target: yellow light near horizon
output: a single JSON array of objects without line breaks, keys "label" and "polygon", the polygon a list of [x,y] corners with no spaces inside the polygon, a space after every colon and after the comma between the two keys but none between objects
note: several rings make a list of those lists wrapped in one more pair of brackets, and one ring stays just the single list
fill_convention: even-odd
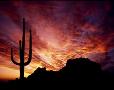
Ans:
[{"label": "yellow light near horizon", "polygon": [[[13,68],[6,67],[2,66],[0,66],[0,79],[3,80],[12,80],[18,78],[19,78],[20,73],[19,70],[17,70]],[[31,74],[28,73],[25,73],[25,77],[26,77]]]}]

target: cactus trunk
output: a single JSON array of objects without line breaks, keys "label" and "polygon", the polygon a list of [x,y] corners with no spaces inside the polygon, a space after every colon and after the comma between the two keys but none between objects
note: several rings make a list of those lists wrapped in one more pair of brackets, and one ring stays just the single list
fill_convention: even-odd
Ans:
[{"label": "cactus trunk", "polygon": [[29,54],[28,61],[27,62],[23,62],[25,61],[24,58],[25,44],[25,19],[23,19],[23,29],[22,42],[20,39],[19,44],[19,49],[20,59],[20,63],[16,62],[13,57],[13,50],[11,47],[11,59],[13,63],[20,66],[20,79],[23,80],[24,78],[24,66],[28,65],[31,61],[32,57],[32,37],[31,30],[29,31],[30,33],[29,46]]},{"label": "cactus trunk", "polygon": [[24,77],[24,65],[23,64],[21,65],[20,63],[20,79],[22,79],[23,81]]}]

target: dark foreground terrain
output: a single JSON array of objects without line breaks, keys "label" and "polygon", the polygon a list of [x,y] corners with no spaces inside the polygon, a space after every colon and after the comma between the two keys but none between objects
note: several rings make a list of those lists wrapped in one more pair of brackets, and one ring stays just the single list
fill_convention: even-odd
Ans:
[{"label": "dark foreground terrain", "polygon": [[7,83],[5,82],[1,82],[0,90],[21,90],[25,89],[25,90],[29,89],[32,90],[47,89],[51,89],[56,90],[54,89],[60,88],[58,89],[64,88],[64,89],[68,87],[77,89],[78,88],[83,88],[90,87],[95,88],[100,86],[101,87],[109,86],[108,90],[112,86],[114,86],[114,76],[107,72],[101,70],[101,69],[100,65],[94,62],[93,62],[86,58],[80,58],[76,59],[72,59],[67,62],[65,67],[64,67],[59,71],[46,71],[46,68],[39,68],[34,71],[35,72],[23,80],[17,79],[13,81],[8,81]]}]

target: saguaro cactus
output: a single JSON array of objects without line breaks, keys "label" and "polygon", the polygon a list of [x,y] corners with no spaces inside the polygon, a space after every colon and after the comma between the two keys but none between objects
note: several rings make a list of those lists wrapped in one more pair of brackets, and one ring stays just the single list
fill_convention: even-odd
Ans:
[{"label": "saguaro cactus", "polygon": [[14,60],[13,55],[13,50],[11,47],[11,61],[15,64],[20,66],[20,79],[22,79],[23,81],[24,77],[24,66],[28,65],[31,61],[32,57],[32,37],[31,30],[29,31],[30,33],[29,46],[29,52],[28,59],[25,63],[24,60],[25,62],[24,58],[25,46],[25,19],[23,19],[23,33],[22,40],[23,41],[19,40],[19,50],[20,62],[19,63]]}]

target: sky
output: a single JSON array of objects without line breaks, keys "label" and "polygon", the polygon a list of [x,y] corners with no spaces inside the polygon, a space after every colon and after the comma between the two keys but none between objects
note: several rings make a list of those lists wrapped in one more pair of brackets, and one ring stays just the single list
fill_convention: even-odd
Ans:
[{"label": "sky", "polygon": [[33,30],[32,31],[32,41],[33,49],[32,47],[33,54],[31,63],[27,66],[25,68],[25,77],[26,77],[32,73],[39,67],[46,67],[47,70],[55,70],[53,71],[59,70],[63,67],[64,67],[68,59],[73,58],[85,57],[90,59],[92,61],[96,62],[100,64],[103,70],[107,70],[113,73],[114,73],[114,2],[108,1],[47,1],[49,0],[43,1],[21,1],[10,0],[8,1],[0,1],[0,79],[6,80],[18,78],[19,76],[19,66],[16,65],[11,62],[10,52],[10,48],[14,48],[14,56],[18,63],[19,61],[19,56],[18,52],[19,46],[19,40],[21,40],[22,36],[22,18],[25,18],[26,22],[26,40],[25,61],[26,61],[28,57],[28,52],[29,48],[28,44],[29,36],[29,29]]}]

